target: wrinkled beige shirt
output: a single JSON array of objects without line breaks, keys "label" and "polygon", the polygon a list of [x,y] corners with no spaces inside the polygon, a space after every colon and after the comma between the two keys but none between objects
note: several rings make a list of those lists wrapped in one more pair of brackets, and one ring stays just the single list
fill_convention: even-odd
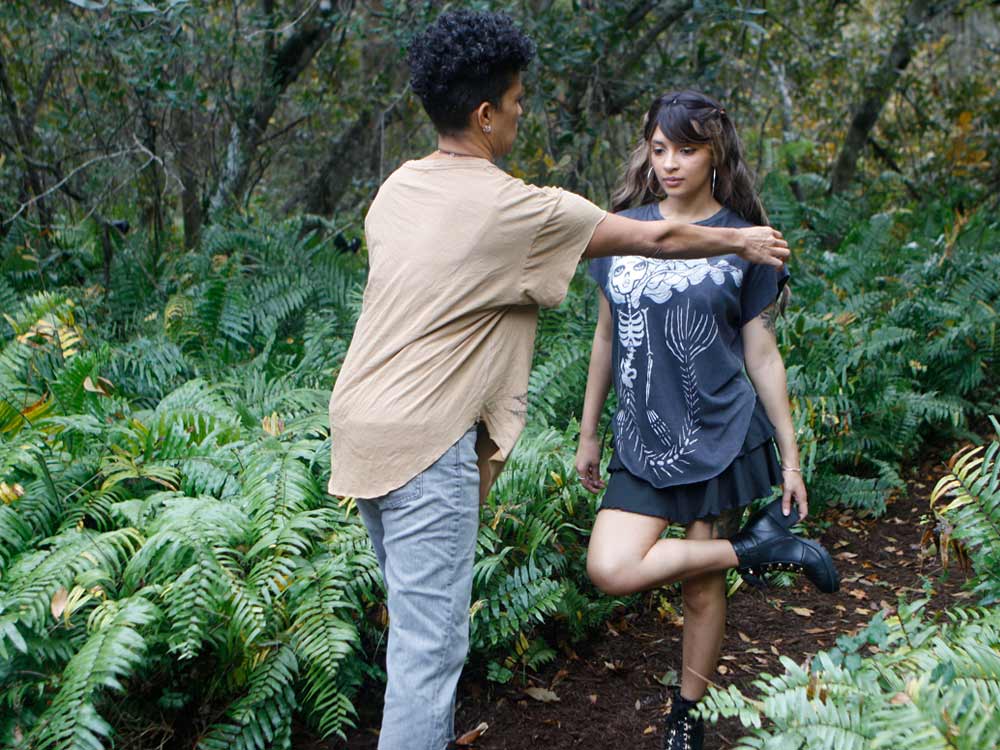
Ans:
[{"label": "wrinkled beige shirt", "polygon": [[525,425],[528,385],[539,307],[554,307],[563,300],[577,263],[606,212],[577,195],[559,189],[531,187],[483,159],[453,158],[407,162],[384,181],[364,221],[370,268],[360,317],[330,400],[332,452],[330,494],[373,499],[399,487],[432,464],[478,420],[483,421],[498,449],[492,460],[505,461]]}]

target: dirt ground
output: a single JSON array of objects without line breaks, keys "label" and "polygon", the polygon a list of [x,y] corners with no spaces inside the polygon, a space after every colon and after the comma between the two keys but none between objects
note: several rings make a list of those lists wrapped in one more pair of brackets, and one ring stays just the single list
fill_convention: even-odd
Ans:
[{"label": "dirt ground", "polygon": [[[583,747],[660,748],[660,720],[666,710],[667,690],[662,683],[672,681],[681,668],[681,619],[664,601],[678,603],[676,591],[666,596],[655,593],[646,596],[639,607],[623,612],[589,640],[563,649],[558,659],[523,684],[500,686],[487,682],[470,668],[460,685],[456,727],[460,734],[484,722],[490,726],[475,746],[484,750],[558,750]],[[727,633],[715,682],[746,687],[760,672],[780,673],[779,654],[801,663],[819,650],[833,646],[838,636],[862,628],[878,610],[892,610],[900,593],[912,600],[924,595],[929,584],[932,609],[939,610],[970,599],[961,589],[965,574],[954,566],[944,572],[934,550],[920,544],[930,526],[929,495],[944,468],[941,460],[928,460],[911,474],[907,496],[893,499],[884,517],[870,520],[850,511],[831,510],[823,516],[829,526],[820,539],[833,554],[841,574],[841,590],[835,595],[818,594],[803,577],[793,588],[772,588],[762,591],[743,585],[730,600]],[[301,737],[295,746],[301,750],[337,749],[375,750],[381,697],[369,694],[355,701],[361,711],[359,729],[348,736],[347,743]],[[706,749],[730,748],[742,734],[740,723],[733,720],[706,727]],[[535,690],[543,687],[557,698]]]}]

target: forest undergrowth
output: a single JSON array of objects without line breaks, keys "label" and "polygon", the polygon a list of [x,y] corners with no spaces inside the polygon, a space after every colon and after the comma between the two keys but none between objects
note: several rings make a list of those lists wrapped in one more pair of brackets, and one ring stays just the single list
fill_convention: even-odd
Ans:
[{"label": "forest undergrowth", "polygon": [[[100,230],[82,227],[44,238],[17,224],[0,248],[0,745],[21,748],[173,747],[234,748],[291,747],[294,722],[302,720],[319,736],[341,736],[355,721],[359,685],[383,680],[377,654],[385,643],[386,615],[376,562],[353,503],[325,495],[330,455],[325,406],[357,317],[365,278],[364,254],[345,253],[336,227],[304,216],[276,222],[264,216],[213,224],[194,251],[154,254],[144,237],[115,238],[114,266],[104,275]],[[792,303],[778,330],[810,496],[821,506],[877,517],[891,493],[904,491],[903,469],[930,435],[970,440],[969,420],[999,412],[1000,354],[996,311],[1000,298],[1000,226],[989,206],[961,213],[945,200],[858,217],[857,205],[839,197],[805,208],[780,179],[764,185],[771,216],[794,247]],[[993,604],[1000,593],[1000,450],[995,442],[960,457],[934,498],[950,536],[976,568],[973,604],[928,622],[911,606],[817,658],[812,671],[795,666],[758,684],[759,700],[732,689],[712,693],[711,713],[738,716],[751,728],[743,747],[859,748],[846,740],[936,748],[941,732],[957,747],[998,736],[996,723],[978,719],[1000,700],[1000,624]],[[597,502],[574,480],[573,455],[596,309],[596,290],[581,269],[563,306],[541,316],[530,393],[530,425],[482,512],[474,576],[471,667],[495,684],[516,683],[555,659],[558,641],[578,642],[605,624],[624,602],[600,596],[585,577],[584,553]],[[877,638],[883,655],[865,656],[865,638]]]}]

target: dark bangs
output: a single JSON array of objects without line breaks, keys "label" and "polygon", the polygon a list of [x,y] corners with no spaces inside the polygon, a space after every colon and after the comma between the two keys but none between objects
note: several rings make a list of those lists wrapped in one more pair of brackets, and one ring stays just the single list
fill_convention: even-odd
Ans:
[{"label": "dark bangs", "polygon": [[721,104],[701,93],[690,91],[669,92],[655,101],[647,119],[646,141],[650,140],[657,126],[668,140],[680,144],[689,143],[704,144],[713,142],[713,129],[710,123],[718,119],[714,116],[721,112]]}]

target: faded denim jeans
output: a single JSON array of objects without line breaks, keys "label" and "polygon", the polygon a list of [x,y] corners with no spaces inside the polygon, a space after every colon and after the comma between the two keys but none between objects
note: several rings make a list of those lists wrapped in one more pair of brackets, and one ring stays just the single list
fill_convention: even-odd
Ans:
[{"label": "faded denim jeans", "polygon": [[457,683],[468,651],[470,606],[474,557],[479,521],[479,477],[475,453],[476,430],[474,426],[434,463],[403,486],[379,498],[356,501],[374,547],[387,589],[389,625],[385,703],[378,750],[443,750],[454,737],[454,715]]}]

